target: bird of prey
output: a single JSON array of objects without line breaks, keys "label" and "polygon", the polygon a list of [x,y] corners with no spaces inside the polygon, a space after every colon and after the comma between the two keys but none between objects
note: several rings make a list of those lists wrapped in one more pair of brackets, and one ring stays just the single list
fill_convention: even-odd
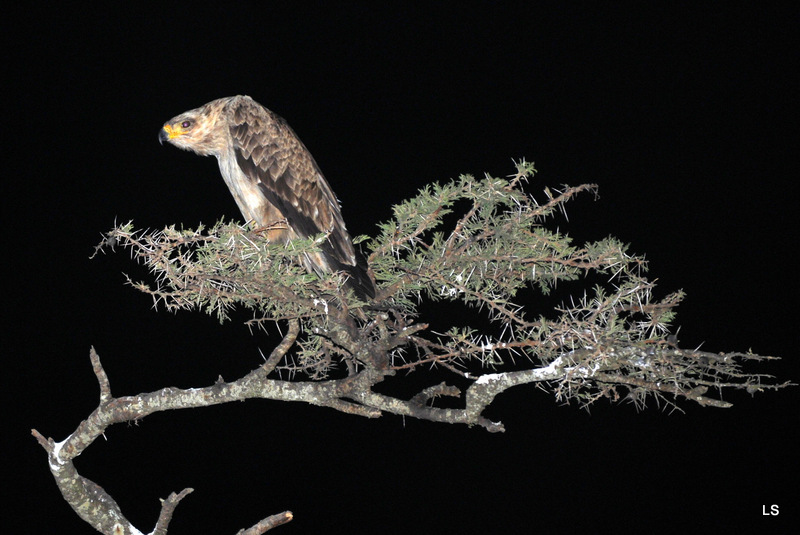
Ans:
[{"label": "bird of prey", "polygon": [[326,234],[318,252],[308,253],[302,261],[306,269],[319,274],[341,271],[347,274],[347,284],[360,299],[374,298],[375,287],[366,270],[365,262],[355,249],[340,212],[339,202],[311,154],[284,119],[247,96],[233,96],[212,101],[200,107],[183,113],[166,122],[159,133],[159,142],[167,141],[177,147],[203,155],[216,155],[223,178],[246,221],[251,222],[272,242],[288,243],[292,240],[309,238],[321,234]]}]

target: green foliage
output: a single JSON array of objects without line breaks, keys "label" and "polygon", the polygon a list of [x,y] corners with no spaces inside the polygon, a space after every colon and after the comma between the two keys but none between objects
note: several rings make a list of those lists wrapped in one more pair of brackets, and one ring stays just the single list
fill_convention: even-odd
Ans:
[{"label": "green foliage", "polygon": [[[171,310],[196,308],[225,321],[232,306],[253,310],[253,323],[299,321],[302,334],[282,369],[322,380],[345,364],[350,373],[370,363],[378,369],[411,370],[437,365],[469,379],[486,366],[496,369],[515,363],[519,355],[539,365],[568,362],[583,373],[567,375],[556,393],[590,403],[600,395],[619,397],[615,388],[624,383],[638,404],[648,392],[664,392],[657,378],[669,378],[680,393],[692,389],[700,377],[739,373],[734,360],[705,362],[674,355],[675,340],[668,330],[683,295],[680,291],[655,300],[653,282],[644,278],[645,260],[628,252],[625,245],[614,237],[581,245],[547,224],[578,193],[596,191],[594,185],[548,189],[533,197],[521,187],[536,175],[533,164],[523,161],[516,164],[516,173],[506,178],[462,176],[444,184],[431,184],[421,189],[418,194],[394,207],[393,218],[380,224],[374,238],[359,237],[358,242],[367,242],[368,262],[379,289],[374,303],[362,303],[344,289],[340,273],[319,277],[302,269],[301,256],[315,250],[325,237],[271,245],[256,230],[221,221],[209,229],[184,230],[171,227],[155,232],[134,231],[130,224],[113,229],[106,238],[129,248],[155,274],[155,286],[137,282],[136,287],[152,295],[157,304]],[[462,306],[470,327],[453,327],[437,333],[418,320],[422,301],[435,301]],[[534,290],[548,295],[557,286],[565,304],[546,315],[530,319],[525,311]],[[603,382],[585,376],[611,371],[616,379]],[[572,282],[591,276],[597,282],[591,289]],[[748,387],[760,382],[753,377],[745,382]]]},{"label": "green foliage", "polygon": [[[474,332],[440,335],[435,343],[462,357],[476,356],[475,347],[483,348],[478,355],[481,362],[503,363],[505,353],[497,348],[526,339],[528,350],[536,340],[537,350],[524,352],[548,361],[565,349],[572,350],[597,337],[598,329],[606,336],[624,337],[628,341],[642,341],[663,333],[672,317],[670,307],[651,303],[652,284],[640,277],[644,261],[627,253],[623,244],[613,237],[578,248],[567,235],[547,228],[544,223],[580,192],[595,190],[593,185],[566,187],[554,193],[546,188],[541,203],[520,188],[536,173],[532,164],[522,161],[512,177],[476,179],[469,174],[444,184],[429,184],[414,197],[394,207],[394,218],[378,225],[379,234],[368,242],[369,263],[379,286],[378,307],[390,309],[407,323],[416,314],[420,300],[459,302],[484,312],[489,320],[502,325],[509,338],[489,339]],[[131,248],[155,276],[156,287],[137,282],[136,287],[151,294],[157,304],[171,310],[196,308],[225,321],[232,307],[239,306],[252,310],[258,322],[297,318],[303,321],[307,333],[324,332],[333,310],[360,311],[361,319],[374,313],[342,292],[337,273],[322,280],[301,268],[300,257],[318,246],[318,239],[292,241],[289,245],[267,243],[256,230],[221,221],[210,228],[180,229],[173,226],[154,232],[134,231],[131,223],[113,230],[108,236]],[[603,287],[595,288],[592,296],[582,296],[578,307],[562,311],[560,318],[527,320],[523,302],[514,301],[520,289],[533,287],[546,294],[560,282],[577,280],[591,271],[609,275],[617,286],[607,295]],[[320,352],[320,342],[310,344],[311,352]],[[555,345],[555,332],[561,341]]]}]

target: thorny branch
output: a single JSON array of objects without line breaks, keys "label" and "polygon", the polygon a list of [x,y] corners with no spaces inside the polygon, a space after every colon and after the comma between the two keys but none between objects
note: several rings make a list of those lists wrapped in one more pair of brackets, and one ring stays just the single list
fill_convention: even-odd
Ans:
[{"label": "thorny branch", "polygon": [[[369,418],[393,414],[440,422],[477,425],[491,432],[504,431],[503,425],[482,415],[500,393],[518,385],[536,383],[552,391],[557,400],[588,406],[600,399],[631,402],[642,408],[649,399],[676,408],[680,398],[713,407],[730,407],[731,403],[706,395],[736,388],[751,392],[786,387],[789,383],[775,384],[769,375],[744,372],[743,364],[775,358],[746,353],[714,353],[680,348],[670,326],[683,292],[654,298],[655,284],[644,277],[646,263],[613,237],[576,247],[568,236],[545,226],[578,193],[597,190],[592,184],[544,191],[541,202],[521,189],[536,171],[531,163],[521,161],[509,179],[463,177],[443,185],[432,185],[394,208],[394,218],[380,225],[380,234],[369,242],[369,265],[379,285],[375,302],[363,303],[344,291],[340,273],[321,277],[305,272],[299,258],[318,246],[314,239],[294,241],[287,245],[267,243],[258,233],[240,225],[219,223],[211,228],[136,231],[130,223],[109,231],[95,253],[121,245],[154,274],[154,284],[129,282],[167,310],[202,310],[225,321],[232,306],[253,310],[252,326],[287,325],[283,338],[263,364],[238,380],[187,390],[172,388],[116,399],[95,351],[90,354],[100,388],[100,406],[60,444],[33,432],[48,454],[52,473],[65,498],[82,518],[104,533],[140,533],[124,519],[118,506],[99,486],[77,474],[71,462],[113,423],[136,420],[155,412],[212,405],[253,398],[306,402]],[[547,316],[528,318],[525,310],[533,289],[548,294],[558,284],[567,301]],[[441,333],[429,322],[418,322],[420,301],[439,303],[465,326],[447,326]],[[433,374],[430,385],[418,392],[386,392],[384,379],[399,373]],[[164,500],[155,533],[165,533],[176,504],[192,490],[187,489]],[[259,534],[292,519],[289,511],[267,518],[242,533]],[[573,282],[590,275],[601,281],[595,287],[575,291]]]}]

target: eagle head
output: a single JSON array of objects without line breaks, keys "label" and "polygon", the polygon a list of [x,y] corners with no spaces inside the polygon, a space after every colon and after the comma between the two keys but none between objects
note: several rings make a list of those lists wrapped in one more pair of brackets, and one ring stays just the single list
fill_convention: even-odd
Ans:
[{"label": "eagle head", "polygon": [[203,106],[183,113],[171,119],[164,124],[159,133],[159,143],[166,141],[177,147],[186,150],[191,150],[201,155],[213,155],[218,156],[224,151],[228,144],[227,129],[217,127],[218,122],[224,110],[225,98],[210,103]]}]

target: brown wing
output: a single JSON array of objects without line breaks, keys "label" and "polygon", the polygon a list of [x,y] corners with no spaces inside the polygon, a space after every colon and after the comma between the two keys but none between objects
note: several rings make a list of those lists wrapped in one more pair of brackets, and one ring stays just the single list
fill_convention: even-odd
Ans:
[{"label": "brown wing", "polygon": [[256,183],[267,200],[279,210],[287,220],[289,226],[298,237],[305,238],[328,232],[328,238],[321,247],[329,266],[315,266],[316,270],[325,271],[344,269],[350,273],[354,288],[363,287],[363,294],[374,296],[374,287],[357,255],[340,213],[338,201],[310,153],[285,121],[277,115],[248,97],[239,99],[230,112],[230,129],[235,157],[239,166],[248,178]]}]

